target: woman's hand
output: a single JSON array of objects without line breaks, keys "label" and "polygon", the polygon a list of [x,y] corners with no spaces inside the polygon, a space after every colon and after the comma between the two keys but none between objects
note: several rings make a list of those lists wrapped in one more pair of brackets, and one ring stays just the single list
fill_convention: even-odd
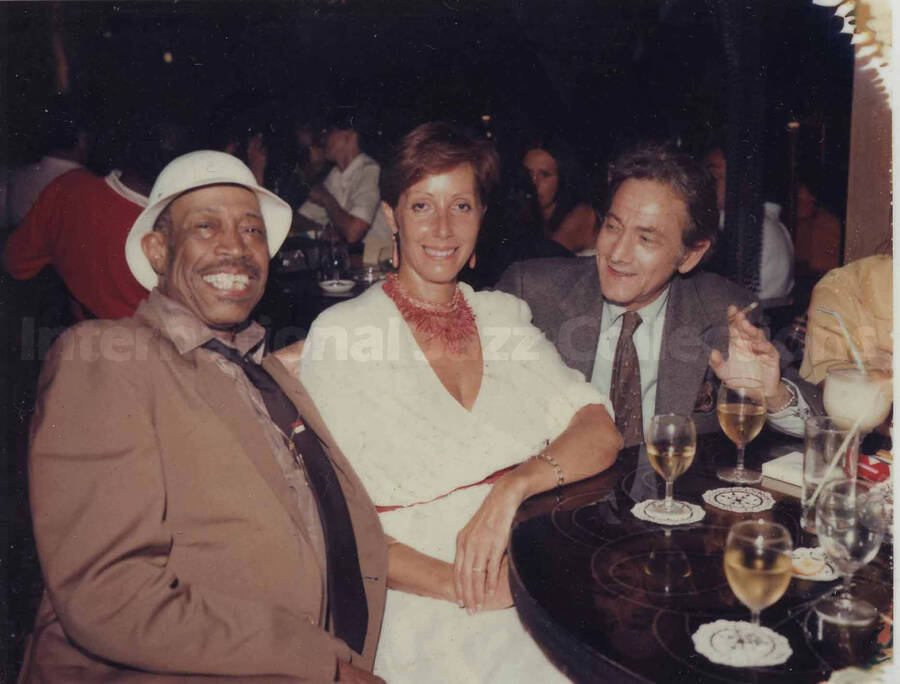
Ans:
[{"label": "woman's hand", "polygon": [[501,583],[501,574],[507,572],[504,557],[508,543],[512,521],[519,506],[525,497],[521,480],[515,475],[518,468],[500,478],[494,485],[470,521],[458,534],[454,567],[454,581],[456,596],[462,606],[472,613],[485,607],[488,600],[491,605],[506,600],[502,593],[509,593],[508,581],[504,579],[505,588],[497,596]]},{"label": "woman's hand", "polygon": [[507,609],[512,606],[513,602],[509,583],[508,554],[504,554],[500,564],[497,590],[492,594],[487,594],[483,608],[487,611]]}]

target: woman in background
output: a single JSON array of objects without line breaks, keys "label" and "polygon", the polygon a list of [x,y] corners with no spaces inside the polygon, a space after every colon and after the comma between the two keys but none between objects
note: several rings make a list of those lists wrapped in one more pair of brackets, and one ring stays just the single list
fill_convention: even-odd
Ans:
[{"label": "woman in background", "polygon": [[552,240],[575,254],[587,252],[594,249],[598,229],[595,211],[588,200],[588,194],[583,190],[588,184],[577,163],[570,147],[562,139],[549,138],[530,144],[522,162],[535,190],[526,208],[524,220],[536,228],[536,233]]}]

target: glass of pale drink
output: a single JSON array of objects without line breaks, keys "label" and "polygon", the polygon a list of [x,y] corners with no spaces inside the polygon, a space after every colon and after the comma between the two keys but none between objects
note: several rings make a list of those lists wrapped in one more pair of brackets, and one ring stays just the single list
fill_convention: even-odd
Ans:
[{"label": "glass of pale drink", "polygon": [[737,467],[720,469],[716,476],[725,481],[737,484],[749,484],[759,482],[762,477],[761,471],[749,470],[744,467],[744,454],[746,445],[758,435],[766,421],[766,403],[762,384],[755,379],[743,378],[730,378],[721,383],[717,399],[717,413],[720,425],[727,436],[737,447]]},{"label": "glass of pale drink", "polygon": [[866,434],[885,421],[891,408],[893,398],[892,387],[892,374],[889,368],[869,366],[862,372],[856,365],[848,363],[832,366],[827,373],[824,389],[824,403],[827,414],[840,426],[849,429],[859,421],[858,429],[861,435]]},{"label": "glass of pale drink", "polygon": [[787,529],[780,524],[759,519],[739,522],[730,528],[726,542],[724,557],[724,568],[727,581],[735,595],[751,612],[752,624],[759,626],[760,612],[778,601],[788,588],[792,574],[792,539]]},{"label": "glass of pale drink", "polygon": [[673,482],[690,467],[694,458],[696,446],[696,429],[691,417],[674,414],[662,414],[653,417],[645,435],[645,441],[648,458],[653,468],[665,481],[665,500],[655,501],[648,505],[648,509],[659,515],[683,514],[689,510],[687,504],[673,500]]},{"label": "glass of pale drink", "polygon": [[847,439],[850,434],[849,426],[845,427],[828,416],[810,416],[805,420],[804,442],[802,505],[801,526],[809,532],[816,533],[814,507],[810,505],[811,498],[825,477],[828,481],[844,478],[855,478],[857,473],[859,446],[859,435],[855,433],[849,441],[845,452],[838,463],[832,469],[831,464],[841,446]]}]

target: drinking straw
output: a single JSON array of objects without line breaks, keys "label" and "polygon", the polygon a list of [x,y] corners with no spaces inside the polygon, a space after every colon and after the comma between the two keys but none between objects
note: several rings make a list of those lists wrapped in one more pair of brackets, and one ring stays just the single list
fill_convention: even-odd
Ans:
[{"label": "drinking straw", "polygon": [[[829,477],[839,461],[843,456],[855,434],[858,433],[862,420],[866,415],[866,411],[860,411],[858,417],[840,446],[824,474],[821,481],[810,499],[808,506],[813,506],[818,496],[822,489],[829,481]],[[885,386],[879,386],[874,394],[872,395],[869,408],[874,408],[879,395],[883,390]]]},{"label": "drinking straw", "polygon": [[818,311],[835,317],[839,324],[850,351],[857,366],[861,373],[865,373],[865,367],[857,349],[852,340],[849,332],[840,313],[820,307],[818,307]]}]

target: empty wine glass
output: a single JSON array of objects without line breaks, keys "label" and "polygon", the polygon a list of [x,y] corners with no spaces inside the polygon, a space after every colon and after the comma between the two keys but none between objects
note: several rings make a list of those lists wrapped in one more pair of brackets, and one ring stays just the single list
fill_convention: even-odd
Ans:
[{"label": "empty wine glass", "polygon": [[648,458],[653,468],[665,481],[665,499],[661,501],[652,501],[647,507],[649,512],[661,515],[683,514],[689,510],[687,504],[673,500],[673,491],[674,481],[690,467],[694,458],[696,446],[696,431],[693,421],[690,417],[674,414],[654,415],[646,432],[645,441]]},{"label": "empty wine glass", "polygon": [[880,549],[885,529],[885,503],[882,497],[871,495],[872,485],[864,481],[852,479],[838,479],[827,483],[823,488],[816,504],[816,528],[820,545],[842,577],[842,586],[838,595],[820,600],[814,608],[821,619],[844,625],[865,625],[871,623],[878,615],[877,609],[866,601],[851,597],[852,577],[856,570],[872,560]]},{"label": "empty wine glass", "polygon": [[751,622],[758,627],[761,611],[779,600],[789,585],[792,573],[792,540],[787,528],[777,523],[760,519],[739,522],[731,527],[727,537],[724,556],[724,570],[729,585],[736,596],[751,612]]},{"label": "empty wine glass", "polygon": [[744,466],[744,454],[746,445],[758,435],[766,421],[766,404],[762,385],[758,380],[747,378],[731,378],[722,382],[719,388],[717,402],[717,411],[719,422],[728,438],[737,445],[737,460],[736,467],[717,470],[717,476],[724,481],[740,484],[749,484],[759,482],[762,477],[761,471],[747,470]]}]

